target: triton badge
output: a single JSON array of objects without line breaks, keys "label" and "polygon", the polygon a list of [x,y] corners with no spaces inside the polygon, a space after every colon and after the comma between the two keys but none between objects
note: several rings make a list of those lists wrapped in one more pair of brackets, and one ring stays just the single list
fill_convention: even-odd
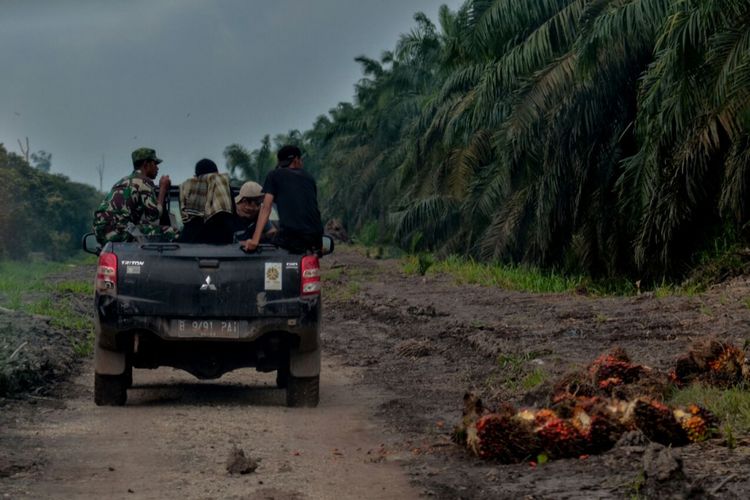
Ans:
[{"label": "triton badge", "polygon": [[210,275],[206,277],[205,283],[201,285],[200,290],[203,291],[215,291],[217,290],[216,286],[212,283]]}]

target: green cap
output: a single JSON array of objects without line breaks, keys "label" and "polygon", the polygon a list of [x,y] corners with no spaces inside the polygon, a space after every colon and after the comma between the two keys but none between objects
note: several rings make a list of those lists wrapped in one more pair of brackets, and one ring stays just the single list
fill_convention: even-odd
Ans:
[{"label": "green cap", "polygon": [[156,156],[156,153],[154,149],[143,147],[145,148],[139,148],[133,151],[131,155],[134,166],[138,161],[147,160],[154,160],[157,164],[162,162],[162,160]]}]

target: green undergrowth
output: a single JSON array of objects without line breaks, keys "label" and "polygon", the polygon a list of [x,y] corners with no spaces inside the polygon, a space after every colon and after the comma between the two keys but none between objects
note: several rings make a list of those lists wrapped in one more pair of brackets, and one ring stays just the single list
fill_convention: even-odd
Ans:
[{"label": "green undergrowth", "polygon": [[530,266],[480,263],[473,260],[457,256],[451,256],[442,260],[434,259],[430,254],[409,255],[403,259],[404,273],[417,275],[446,274],[453,276],[459,284],[475,284],[517,291],[540,293],[552,293],[575,292],[599,295],[631,295],[637,292],[636,286],[623,280],[619,281],[596,282],[584,276],[566,275],[560,273],[545,271]]},{"label": "green undergrowth", "polygon": [[[14,261],[0,261],[0,306],[30,314],[42,315],[51,318],[50,325],[68,332],[77,332],[73,339],[76,352],[83,357],[93,352],[93,322],[91,316],[76,309],[73,302],[77,298],[87,298],[93,295],[93,280],[59,280],[52,278],[78,265],[94,265],[95,257],[84,256],[63,262],[40,261],[36,262]],[[79,333],[84,333],[83,339]]]},{"label": "green undergrowth", "polygon": [[729,445],[737,434],[750,434],[750,390],[745,387],[735,387],[727,389],[706,386],[701,384],[694,384],[676,391],[672,396],[670,403],[678,405],[687,405],[694,403],[707,408],[717,416],[721,422],[722,432]]},{"label": "green undergrowth", "polygon": [[369,259],[381,260],[402,258],[405,254],[405,252],[397,247],[390,245],[364,245],[356,242],[352,244],[346,244],[345,246],[353,250],[363,256]]},{"label": "green undergrowth", "polygon": [[526,391],[530,391],[535,389],[544,383],[548,377],[547,373],[541,368],[533,365],[532,361],[537,358],[545,354],[544,352],[529,351],[520,353],[509,353],[501,354],[497,359],[497,363],[502,375],[502,380],[501,385],[510,391],[517,392],[521,390]]},{"label": "green undergrowth", "polygon": [[357,267],[339,267],[322,271],[323,292],[327,300],[340,301],[349,301],[361,292],[362,284],[373,279],[374,272],[370,270]]}]

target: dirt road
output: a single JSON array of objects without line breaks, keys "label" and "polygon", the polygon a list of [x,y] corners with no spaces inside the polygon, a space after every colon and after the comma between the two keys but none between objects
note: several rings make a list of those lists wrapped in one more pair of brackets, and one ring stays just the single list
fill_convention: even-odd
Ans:
[{"label": "dirt road", "polygon": [[[100,408],[93,405],[91,364],[84,364],[82,374],[51,397],[0,401],[0,493],[10,498],[421,498],[628,498],[638,494],[645,446],[626,446],[586,459],[555,460],[543,466],[502,465],[480,461],[449,441],[450,428],[460,419],[463,392],[474,389],[493,405],[503,401],[531,405],[545,401],[551,380],[573,367],[583,365],[612,346],[623,346],[637,362],[664,369],[694,340],[711,334],[743,344],[750,322],[749,281],[738,280],[702,296],[657,298],[649,295],[629,298],[598,298],[569,294],[531,295],[457,284],[448,276],[405,276],[396,261],[369,259],[343,247],[325,259],[324,362],[321,384],[321,405],[316,409],[286,409],[283,392],[275,389],[273,377],[248,370],[234,372],[211,384],[173,370],[135,371],[135,383],[125,408]],[[738,447],[731,450],[716,440],[674,450],[683,463],[685,491],[700,491],[704,498],[746,498],[750,489],[750,449],[744,436],[737,436]],[[234,444],[261,462],[255,473],[230,476],[224,466]]]},{"label": "dirt road", "polygon": [[[380,450],[385,438],[369,415],[383,396],[372,391],[352,391],[356,371],[342,367],[333,359],[324,361],[321,405],[316,409],[286,409],[284,392],[276,389],[273,377],[245,369],[226,376],[218,383],[198,382],[189,375],[170,369],[135,372],[134,388],[129,391],[128,405],[123,408],[93,406],[90,363],[63,399],[33,399],[3,409],[16,417],[11,422],[4,418],[0,446],[19,469],[10,477],[0,479],[0,491],[10,498],[250,498],[254,499],[417,498],[419,490],[409,485],[406,473],[397,464],[397,457],[384,457]],[[230,476],[225,467],[233,445],[242,448],[247,456],[261,460],[256,472]]]}]

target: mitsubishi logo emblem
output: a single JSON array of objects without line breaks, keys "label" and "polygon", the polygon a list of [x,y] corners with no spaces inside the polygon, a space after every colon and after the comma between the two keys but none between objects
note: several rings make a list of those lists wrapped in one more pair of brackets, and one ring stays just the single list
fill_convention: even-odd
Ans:
[{"label": "mitsubishi logo emblem", "polygon": [[217,290],[216,285],[212,284],[211,277],[207,276],[205,283],[201,285],[200,290],[203,291],[215,291]]}]

